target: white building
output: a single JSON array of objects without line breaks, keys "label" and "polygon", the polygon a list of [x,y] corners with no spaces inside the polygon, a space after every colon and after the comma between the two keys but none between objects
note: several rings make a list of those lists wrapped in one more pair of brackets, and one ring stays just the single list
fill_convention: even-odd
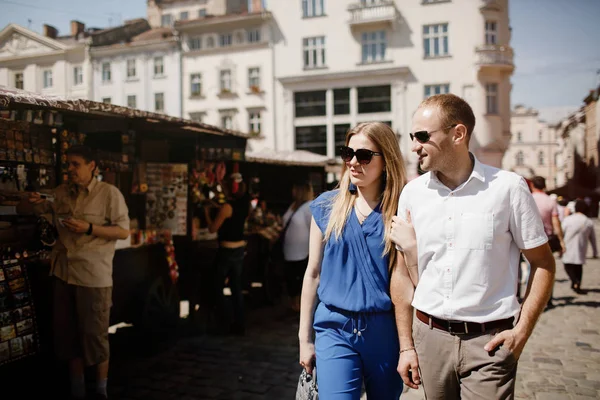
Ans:
[{"label": "white building", "polygon": [[510,146],[504,155],[502,168],[513,171],[525,177],[541,176],[546,178],[547,189],[552,190],[558,186],[557,166],[561,157],[559,145],[559,140],[556,136],[558,131],[539,119],[538,111],[519,105],[512,111],[511,124],[512,136]]},{"label": "white building", "polygon": [[176,26],[181,36],[183,59],[182,63],[183,79],[183,117],[221,127],[263,136],[262,140],[254,141],[254,148],[273,147],[274,120],[273,59],[270,24],[272,20],[270,13],[257,13],[230,15],[179,23]]},{"label": "white building", "polygon": [[58,31],[52,26],[44,25],[44,34],[42,35],[16,24],[9,24],[0,33],[0,86],[21,89],[46,95],[70,98],[88,98],[90,87],[90,64],[87,49],[87,42],[84,24],[72,20],[70,36],[58,36]]},{"label": "white building", "polygon": [[[275,47],[276,107],[273,111],[277,117],[275,149],[305,149],[332,156],[336,154],[336,148],[344,139],[347,128],[363,121],[376,120],[389,122],[402,138],[401,146],[405,155],[410,153],[409,134],[412,114],[421,100],[432,94],[452,92],[466,99],[473,107],[477,120],[474,136],[471,141],[471,148],[482,161],[499,167],[510,137],[510,76],[514,69],[508,17],[508,1],[460,0],[451,1],[429,0],[362,0],[356,3],[344,1],[300,0],[294,2],[272,1],[267,5],[274,17]],[[407,156],[411,164],[409,175],[416,174],[415,156]]]},{"label": "white building", "polygon": [[110,103],[146,111],[157,112],[175,116],[181,116],[181,73],[180,54],[178,40],[171,28],[155,28],[134,36],[127,42],[96,46],[90,48],[93,69],[92,94],[91,98],[96,101]]}]

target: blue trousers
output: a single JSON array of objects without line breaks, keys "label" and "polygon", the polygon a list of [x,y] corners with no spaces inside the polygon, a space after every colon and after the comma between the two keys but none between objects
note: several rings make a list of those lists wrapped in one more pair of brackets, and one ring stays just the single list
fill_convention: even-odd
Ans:
[{"label": "blue trousers", "polygon": [[392,312],[372,313],[364,313],[348,312],[320,303],[316,310],[314,319],[317,378],[320,400],[360,400],[362,384],[364,379],[368,400],[398,400],[402,391],[403,384],[397,369],[399,354],[399,344],[394,316]]}]

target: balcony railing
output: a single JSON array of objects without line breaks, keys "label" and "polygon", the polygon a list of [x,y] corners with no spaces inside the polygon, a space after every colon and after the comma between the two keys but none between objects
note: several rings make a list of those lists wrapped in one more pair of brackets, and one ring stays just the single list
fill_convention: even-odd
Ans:
[{"label": "balcony railing", "polygon": [[382,23],[386,23],[393,24],[398,17],[398,11],[393,1],[388,1],[384,0],[376,4],[360,4],[362,3],[351,5],[348,9],[351,14],[351,18],[349,22],[351,26],[355,26],[367,24]]},{"label": "balcony railing", "polygon": [[484,45],[476,48],[477,60],[477,64],[481,67],[501,68],[508,69],[514,69],[514,56],[512,48],[506,45]]}]

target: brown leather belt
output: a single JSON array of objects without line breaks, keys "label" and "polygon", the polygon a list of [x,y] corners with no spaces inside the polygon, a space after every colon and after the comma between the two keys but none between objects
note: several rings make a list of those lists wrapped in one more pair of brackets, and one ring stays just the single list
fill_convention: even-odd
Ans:
[{"label": "brown leather belt", "polygon": [[513,327],[514,317],[506,319],[492,321],[484,323],[466,322],[453,322],[434,317],[418,310],[416,310],[416,315],[419,320],[431,327],[448,332],[452,334],[473,334],[482,333],[500,328],[505,329],[509,329]]}]

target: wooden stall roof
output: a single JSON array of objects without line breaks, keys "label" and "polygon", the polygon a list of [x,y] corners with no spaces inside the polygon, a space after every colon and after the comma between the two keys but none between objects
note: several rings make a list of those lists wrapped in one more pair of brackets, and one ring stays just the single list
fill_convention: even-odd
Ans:
[{"label": "wooden stall roof", "polygon": [[0,85],[0,107],[4,107],[8,108],[10,105],[29,106],[27,105],[58,111],[78,113],[120,118],[129,118],[139,120],[144,120],[151,123],[166,123],[177,126],[191,132],[196,132],[227,136],[234,136],[245,139],[249,138],[249,135],[238,131],[225,129],[206,124],[158,113],[149,112],[111,104],[81,99],[67,99],[55,96],[47,96],[22,90],[7,88]]}]

